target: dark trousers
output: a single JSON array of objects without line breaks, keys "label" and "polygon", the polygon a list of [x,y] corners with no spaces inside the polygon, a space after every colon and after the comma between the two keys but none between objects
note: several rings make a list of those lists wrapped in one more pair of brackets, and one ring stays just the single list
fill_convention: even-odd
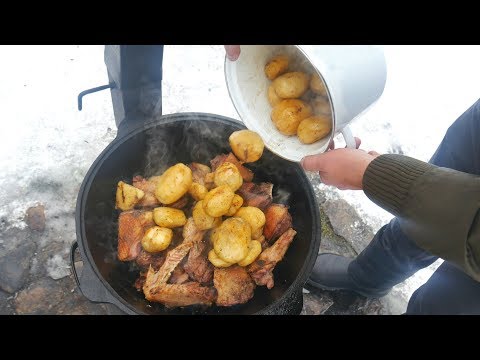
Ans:
[{"label": "dark trousers", "polygon": [[[387,289],[405,280],[419,270],[435,262],[438,258],[416,246],[414,242],[403,233],[395,217],[391,222],[380,229],[372,241],[349,266],[349,274],[359,286],[372,289]],[[449,262],[444,261],[427,282],[414,292],[409,301],[406,314],[480,314],[480,283],[474,280]],[[480,175],[480,99],[450,126],[443,140],[430,161],[433,164],[472,174]]]}]

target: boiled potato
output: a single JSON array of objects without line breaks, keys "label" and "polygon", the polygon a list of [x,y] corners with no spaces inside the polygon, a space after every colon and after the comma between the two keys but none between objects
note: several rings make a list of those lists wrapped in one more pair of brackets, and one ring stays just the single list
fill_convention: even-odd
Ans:
[{"label": "boiled potato", "polygon": [[173,236],[173,232],[171,229],[157,226],[154,226],[147,230],[141,242],[143,249],[148,252],[153,253],[159,252],[165,250],[170,244],[172,240]]},{"label": "boiled potato", "polygon": [[166,207],[158,207],[153,210],[153,219],[155,223],[159,226],[169,228],[174,228],[182,226],[186,224],[187,220],[185,215],[183,211],[179,209],[172,208]]},{"label": "boiled potato", "polygon": [[312,116],[312,110],[310,106],[306,103],[300,100],[296,99],[288,99],[282,101],[276,106],[272,109],[271,118],[278,130],[283,134],[288,136],[296,134],[298,126],[302,120],[308,117]]},{"label": "boiled potato", "polygon": [[249,224],[241,218],[237,217],[232,217],[227,219],[217,228],[212,233],[212,238],[215,254],[222,260],[231,263],[235,263],[245,258],[248,253],[248,245],[251,240],[251,230]]},{"label": "boiled potato", "polygon": [[181,198],[189,189],[192,183],[192,173],[191,169],[182,163],[179,163],[167,169],[162,175],[156,186],[155,195],[161,204],[170,204],[175,202]]},{"label": "boiled potato", "polygon": [[203,208],[203,201],[200,201],[194,206],[193,210],[193,214],[192,214],[196,227],[200,230],[205,230],[213,228],[215,224],[215,219],[219,219],[206,214]]},{"label": "boiled potato", "polygon": [[330,104],[327,98],[322,96],[318,96],[311,100],[311,105],[313,109],[314,114],[317,115],[331,115],[331,109]]},{"label": "boiled potato", "polygon": [[198,201],[203,199],[208,192],[208,190],[205,186],[195,182],[192,182],[192,184],[189,189],[188,191],[191,196],[196,200]]},{"label": "boiled potato", "polygon": [[124,211],[133,209],[136,204],[144,197],[145,193],[141,190],[137,188],[122,181],[119,181],[117,185],[116,196],[116,208],[120,209]]},{"label": "boiled potato", "polygon": [[218,217],[226,214],[229,210],[233,200],[235,194],[232,190],[229,185],[222,185],[209,191],[203,200],[203,207],[205,212],[209,215],[213,217]]},{"label": "boiled potato", "polygon": [[326,96],[327,96],[326,88],[325,87],[322,81],[317,73],[314,73],[311,78],[310,83],[310,89],[315,93],[319,95]]},{"label": "boiled potato", "polygon": [[269,60],[265,66],[265,73],[267,77],[269,80],[273,80],[278,76],[284,73],[288,70],[289,61],[288,57],[287,57],[283,55],[278,55]]},{"label": "boiled potato", "polygon": [[263,234],[263,226],[261,227],[254,230],[256,231],[252,231],[252,239],[257,240],[261,238]]},{"label": "boiled potato", "polygon": [[239,217],[246,221],[250,226],[252,235],[255,235],[256,238],[260,237],[262,234],[260,229],[265,225],[266,220],[265,215],[261,209],[251,206],[245,206],[247,207],[242,207],[235,213],[235,217]]},{"label": "boiled potato", "polygon": [[216,267],[228,267],[234,264],[232,263],[230,263],[223,260],[219,258],[213,249],[209,251],[208,256],[209,261]]},{"label": "boiled potato", "polygon": [[246,257],[240,261],[239,260],[238,265],[242,266],[246,266],[249,265],[255,261],[262,251],[261,243],[259,241],[255,240],[251,240],[248,246],[248,253]]},{"label": "boiled potato", "polygon": [[278,77],[273,81],[272,85],[274,88],[276,93],[280,98],[287,99],[299,98],[308,90],[310,78],[306,73],[300,72],[290,72],[282,75]]},{"label": "boiled potato", "polygon": [[236,157],[241,161],[247,163],[255,162],[262,156],[264,148],[264,143],[261,137],[256,132],[249,130],[240,130],[232,133],[229,138],[229,143]]},{"label": "boiled potato", "polygon": [[217,187],[220,186],[225,185],[229,186],[232,190],[234,192],[240,188],[243,183],[243,179],[237,167],[233,164],[229,162],[224,162],[216,169],[214,177],[214,183]]},{"label": "boiled potato", "polygon": [[243,204],[244,200],[243,199],[240,195],[236,194],[235,194],[231,205],[229,210],[225,215],[229,216],[233,216],[237,211]]},{"label": "boiled potato", "polygon": [[273,85],[270,85],[268,89],[267,95],[268,99],[269,102],[272,107],[276,106],[279,102],[283,100],[283,99],[279,97],[276,93],[274,88]]},{"label": "boiled potato", "polygon": [[330,117],[326,115],[318,115],[307,118],[302,121],[298,127],[297,134],[300,141],[305,144],[311,144],[323,138],[329,134],[332,128],[332,121]]}]

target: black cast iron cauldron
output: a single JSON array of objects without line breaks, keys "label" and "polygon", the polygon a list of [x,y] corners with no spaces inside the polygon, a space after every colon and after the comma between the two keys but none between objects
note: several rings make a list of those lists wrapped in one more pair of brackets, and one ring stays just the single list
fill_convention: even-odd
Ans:
[{"label": "black cast iron cauldron", "polygon": [[[143,293],[136,290],[133,285],[139,273],[132,264],[119,261],[117,257],[117,230],[119,213],[115,208],[115,192],[118,181],[122,180],[130,183],[134,175],[152,176],[179,162],[188,163],[193,161],[207,164],[216,155],[230,151],[228,137],[234,131],[245,128],[243,124],[235,120],[218,115],[199,113],[179,113],[162,116],[156,120],[119,129],[117,137],[99,156],[90,168],[81,186],[77,200],[76,213],[77,242],[72,245],[72,270],[81,291],[90,301],[112,303],[129,314],[299,314],[303,304],[302,288],[312,269],[319,249],[321,234],[320,216],[313,189],[301,166],[278,157],[266,149],[260,160],[247,166],[255,173],[254,182],[266,181],[274,183],[273,193],[274,202],[288,204],[292,215],[294,228],[297,234],[284,258],[274,269],[275,286],[270,291],[263,286],[256,288],[254,296],[248,303],[231,307],[191,307],[168,309],[161,304],[151,303],[144,299]],[[76,271],[73,255],[78,243],[83,263],[83,270],[78,278]]]}]

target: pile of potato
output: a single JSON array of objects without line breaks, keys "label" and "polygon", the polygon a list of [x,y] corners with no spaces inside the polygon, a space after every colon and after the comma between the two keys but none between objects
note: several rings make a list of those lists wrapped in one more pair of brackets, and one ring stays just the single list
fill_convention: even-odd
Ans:
[{"label": "pile of potato", "polygon": [[271,118],[277,129],[284,135],[289,136],[296,135],[301,142],[305,144],[311,144],[316,142],[330,134],[332,127],[331,110],[325,87],[317,73],[310,75],[300,71],[289,71],[289,60],[287,56],[282,55],[278,55],[269,60],[265,67],[265,73],[268,79],[272,81],[268,89],[268,100],[272,107]]},{"label": "pile of potato", "polygon": [[[166,170],[156,181],[155,196],[162,205],[153,209],[153,220],[157,226],[148,229],[141,242],[144,250],[151,253],[159,252],[165,250],[171,243],[173,236],[172,228],[182,227],[187,223],[187,218],[183,210],[169,207],[188,193],[196,202],[193,207],[192,216],[198,230],[212,230],[210,237],[214,248],[208,253],[208,258],[215,267],[228,267],[234,264],[246,266],[252,263],[260,254],[262,250],[260,239],[263,235],[263,229],[266,219],[263,211],[258,208],[250,206],[242,207],[244,201],[242,197],[235,193],[243,184],[243,179],[236,165],[230,162],[224,162],[213,172],[209,172],[205,177],[204,184],[194,182],[192,171],[189,167],[182,163],[177,163]],[[261,138],[257,133],[247,130],[241,130],[231,134],[229,142],[234,154],[241,162],[246,163],[257,161],[263,154],[264,144]],[[120,181],[117,188],[116,207],[122,210],[132,209],[144,195],[144,191]]]}]

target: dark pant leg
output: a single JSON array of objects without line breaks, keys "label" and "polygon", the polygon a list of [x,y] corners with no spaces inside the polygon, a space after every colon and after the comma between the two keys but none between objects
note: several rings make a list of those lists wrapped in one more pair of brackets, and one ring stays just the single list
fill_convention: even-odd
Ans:
[{"label": "dark pant leg", "polygon": [[[419,247],[401,231],[397,220],[393,219],[390,223],[381,228],[377,233],[372,241],[349,266],[349,274],[358,286],[370,289],[384,290],[403,281],[419,270],[433,263],[437,258]],[[440,145],[433,156],[430,162],[436,165],[474,174],[480,174],[480,101],[477,101],[451,125]]]},{"label": "dark pant leg", "polygon": [[435,272],[427,282],[415,291],[410,300],[407,309],[406,314],[413,315],[480,315],[480,283],[474,280],[452,264],[445,261]]}]

